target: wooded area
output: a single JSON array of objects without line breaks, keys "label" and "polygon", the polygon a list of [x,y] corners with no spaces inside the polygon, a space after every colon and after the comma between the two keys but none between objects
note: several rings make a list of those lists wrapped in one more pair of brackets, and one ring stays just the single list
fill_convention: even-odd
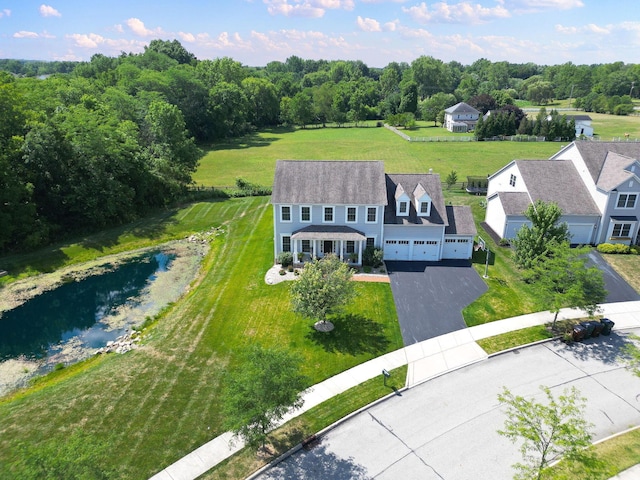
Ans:
[{"label": "wooded area", "polygon": [[572,65],[545,66],[478,60],[469,66],[422,56],[410,64],[393,62],[383,68],[370,68],[361,61],[305,60],[292,55],[285,62],[273,61],[262,67],[247,67],[229,57],[199,61],[177,41],[153,40],[142,54],[122,53],[118,58],[95,54],[89,62],[36,62],[0,59],[0,110],[3,119],[0,132],[0,252],[34,248],[73,233],[86,232],[131,220],[181,197],[201,156],[198,145],[276,125],[301,126],[351,123],[356,125],[365,120],[382,120],[398,114],[408,114],[413,118],[438,122],[445,107],[464,100],[483,110],[488,105],[518,114],[513,105],[518,98],[542,105],[554,99],[575,98],[574,105],[600,112],[629,114],[640,83],[640,65],[619,62],[602,65]]}]

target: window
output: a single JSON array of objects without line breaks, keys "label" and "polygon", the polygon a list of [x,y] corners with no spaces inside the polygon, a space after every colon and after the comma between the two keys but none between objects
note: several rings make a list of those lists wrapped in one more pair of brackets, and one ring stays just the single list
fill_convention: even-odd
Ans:
[{"label": "window", "polygon": [[366,240],[366,247],[374,247],[375,243],[375,239],[372,237],[367,237]]},{"label": "window", "polygon": [[406,215],[408,211],[408,202],[404,201],[400,201],[402,202],[399,202],[399,209],[398,207],[399,214]]},{"label": "window", "polygon": [[346,244],[346,253],[351,254],[351,253],[355,253],[355,241],[347,241]]},{"label": "window", "polygon": [[632,225],[628,223],[616,223],[613,227],[612,233],[612,237],[625,237],[623,238],[629,237]]},{"label": "window", "polygon": [[311,241],[309,240],[302,240],[302,252],[305,253],[311,253]]},{"label": "window", "polygon": [[324,207],[323,212],[323,221],[326,223],[333,223],[334,221],[334,207]]},{"label": "window", "polygon": [[375,223],[377,220],[377,207],[367,207],[367,223]]},{"label": "window", "polygon": [[456,243],[456,239],[445,239],[445,243]]},{"label": "window", "polygon": [[398,244],[403,245],[408,245],[409,243],[409,241],[407,240],[400,240],[399,239]]},{"label": "window", "polygon": [[617,208],[635,208],[636,201],[637,197],[637,194],[626,194],[620,193],[618,197]]},{"label": "window", "polygon": [[311,207],[309,206],[301,206],[300,209],[300,221],[303,222],[307,223],[311,222]]},{"label": "window", "polygon": [[283,236],[282,239],[282,251],[285,252],[290,252],[291,250],[291,237],[289,236]]},{"label": "window", "polygon": [[347,207],[346,210],[346,222],[349,223],[353,223],[357,222],[357,207]]},{"label": "window", "polygon": [[281,221],[284,222],[291,222],[291,206],[283,206],[285,205],[281,206]]},{"label": "window", "polygon": [[423,215],[428,215],[429,213],[429,202],[420,202],[420,214]]},{"label": "window", "polygon": [[516,183],[516,176],[512,174],[510,176],[510,182],[509,182],[512,187],[515,187]]}]

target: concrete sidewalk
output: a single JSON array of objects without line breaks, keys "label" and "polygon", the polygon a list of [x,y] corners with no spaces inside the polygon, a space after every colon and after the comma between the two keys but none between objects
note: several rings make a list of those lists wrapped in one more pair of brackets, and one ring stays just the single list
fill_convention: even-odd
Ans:
[{"label": "concrete sidewalk", "polygon": [[[468,365],[485,360],[488,356],[475,341],[485,338],[529,327],[549,323],[554,319],[550,312],[538,312],[464,329],[421,342],[389,353],[364,363],[328,379],[308,389],[303,395],[304,403],[303,407],[287,416],[283,423],[295,417],[330,398],[374,377],[382,375],[382,369],[391,370],[408,364],[407,387],[413,386]],[[152,477],[151,480],[193,480],[244,447],[242,440],[236,440],[234,444],[230,443],[232,436],[227,432],[197,449]],[[614,329],[621,330],[640,327],[640,301],[603,304],[601,314],[616,323]],[[558,320],[584,317],[584,313],[578,310],[563,309],[558,316]]]}]

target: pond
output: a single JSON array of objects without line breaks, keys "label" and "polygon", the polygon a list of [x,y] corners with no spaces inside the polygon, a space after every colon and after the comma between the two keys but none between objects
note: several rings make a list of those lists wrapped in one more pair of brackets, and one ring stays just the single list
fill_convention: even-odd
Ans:
[{"label": "pond", "polygon": [[80,281],[71,281],[62,285],[54,290],[43,293],[20,306],[3,314],[0,320],[0,361],[15,358],[39,359],[53,355],[67,342],[72,341],[81,348],[98,348],[124,334],[133,322],[125,322],[114,329],[109,323],[109,317],[118,314],[121,307],[126,306],[130,308],[139,306],[141,291],[162,272],[167,271],[174,257],[161,252],[147,255],[101,275],[89,277]]},{"label": "pond", "polygon": [[0,395],[25,384],[30,377],[49,371],[58,364],[68,364],[87,358],[106,345],[144,322],[145,318],[154,316],[170,303],[176,301],[186,290],[198,272],[200,263],[208,248],[207,242],[191,243],[179,240],[152,250],[148,249],[104,259],[72,270],[25,280],[0,291],[0,329]]}]

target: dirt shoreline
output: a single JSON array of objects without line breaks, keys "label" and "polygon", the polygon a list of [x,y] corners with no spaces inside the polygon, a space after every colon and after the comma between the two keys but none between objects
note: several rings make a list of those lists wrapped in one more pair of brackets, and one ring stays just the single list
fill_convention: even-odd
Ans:
[{"label": "dirt shoreline", "polygon": [[[199,272],[201,261],[209,249],[209,237],[215,236],[216,232],[208,232],[207,234],[194,235],[186,239],[107,256],[91,261],[66,267],[51,273],[43,274],[14,282],[0,289],[0,323],[2,319],[2,313],[13,309],[41,294],[54,289],[67,282],[80,280],[114,270],[119,266],[155,251],[159,251],[175,256],[168,271],[157,272],[155,280],[149,283],[137,297],[123,306],[114,314],[99,320],[107,325],[106,330],[128,329],[141,324],[148,317],[153,317],[167,305],[177,300],[188,292],[190,285]],[[69,364],[88,358],[95,353],[95,349],[85,347],[73,338],[52,347],[49,357],[39,360],[20,358],[0,361],[0,396],[20,387],[26,386],[30,378],[48,372],[58,363]]]}]

